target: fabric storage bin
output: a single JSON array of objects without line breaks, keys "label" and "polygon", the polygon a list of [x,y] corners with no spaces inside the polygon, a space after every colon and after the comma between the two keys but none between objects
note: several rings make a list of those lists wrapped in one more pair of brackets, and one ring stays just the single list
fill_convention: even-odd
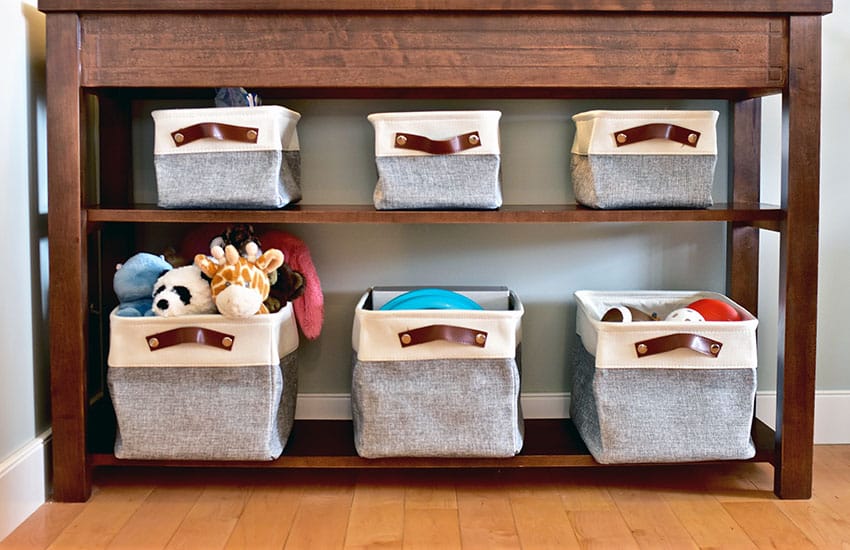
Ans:
[{"label": "fabric storage bin", "polygon": [[378,178],[373,197],[376,209],[496,209],[502,205],[500,166],[499,120],[502,114],[497,111],[437,111],[423,112],[377,113],[367,116],[375,130],[375,152]]},{"label": "fabric storage bin", "polygon": [[110,343],[107,379],[118,426],[114,451],[117,458],[132,459],[218,460],[272,460],[281,454],[293,424],[297,386],[297,361],[298,334],[290,303],[278,312],[235,320],[217,314],[168,317],[123,317],[110,314]]},{"label": "fabric storage bin", "polygon": [[[757,321],[750,313],[720,294],[699,292],[602,292],[580,291],[575,293],[577,301],[577,330],[580,341],[576,345],[575,368],[571,401],[571,418],[594,458],[601,463],[677,462],[751,458],[755,452],[751,436],[757,368],[756,331]],[[663,321],[606,322],[600,320],[610,308],[626,305],[657,314],[662,320],[671,312],[701,298],[716,299],[733,306],[740,316],[740,321],[677,322]]]},{"label": "fabric storage bin", "polygon": [[467,288],[452,289],[480,303],[482,310],[453,309],[382,311],[381,306],[393,297],[403,293],[404,289],[376,287],[365,294],[356,306],[352,338],[353,350],[352,405],[355,445],[358,454],[367,458],[390,457],[510,457],[521,451],[524,429],[520,401],[520,354],[522,304],[516,295],[504,288],[473,289]]},{"label": "fabric storage bin", "polygon": [[595,208],[648,208],[659,207],[704,208],[712,205],[712,190],[717,153],[716,123],[719,113],[715,111],[610,111],[596,110],[573,115],[576,131],[571,153],[571,173],[576,200],[583,205]]},{"label": "fabric storage bin", "polygon": [[280,106],[269,106],[157,110],[152,112],[155,128],[154,159],[159,206],[165,208],[269,209],[281,207],[301,200],[300,150],[296,128],[300,114]]}]

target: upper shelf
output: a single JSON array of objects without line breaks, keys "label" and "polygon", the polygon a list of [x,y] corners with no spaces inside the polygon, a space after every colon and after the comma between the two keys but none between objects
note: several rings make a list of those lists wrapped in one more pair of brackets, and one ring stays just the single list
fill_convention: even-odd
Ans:
[{"label": "upper shelf", "polygon": [[320,2],[305,0],[182,0],[178,2],[171,0],[54,0],[39,0],[38,6],[41,11],[150,11],[163,10],[172,12],[218,10],[243,12],[248,11],[306,10],[317,11],[347,10],[364,11],[409,11],[413,10],[478,11],[590,11],[633,12],[715,12],[750,13],[829,13],[832,9],[832,0],[718,0],[595,0],[591,3],[587,0],[328,0]]},{"label": "upper shelf", "polygon": [[595,210],[571,204],[563,205],[506,205],[497,210],[446,210],[378,211],[371,205],[295,205],[277,210],[165,210],[152,205],[140,205],[134,208],[88,208],[86,218],[89,223],[114,222],[183,223],[230,222],[265,223],[311,223],[318,224],[341,223],[406,223],[410,224],[565,223],[600,222],[741,222],[777,231],[780,222],[784,219],[784,213],[779,206],[758,204],[719,204],[707,209],[607,210]]}]

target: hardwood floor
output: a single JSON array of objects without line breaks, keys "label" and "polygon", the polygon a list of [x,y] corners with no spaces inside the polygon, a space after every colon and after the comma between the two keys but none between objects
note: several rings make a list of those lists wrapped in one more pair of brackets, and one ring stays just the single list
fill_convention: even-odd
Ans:
[{"label": "hardwood floor", "polygon": [[89,502],[81,504],[46,503],[0,544],[0,550],[195,549],[383,549],[616,548],[789,548],[850,548],[850,446],[816,446],[813,496],[809,501],[778,500],[772,493],[772,467],[766,464],[741,463],[701,466],[454,471],[426,470],[389,471],[105,469],[97,470],[95,491]]}]

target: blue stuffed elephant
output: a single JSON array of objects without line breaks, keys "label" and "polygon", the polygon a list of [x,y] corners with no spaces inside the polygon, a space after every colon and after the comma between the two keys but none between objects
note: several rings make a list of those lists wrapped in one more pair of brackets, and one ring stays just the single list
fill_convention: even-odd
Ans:
[{"label": "blue stuffed elephant", "polygon": [[116,266],[116,270],[113,280],[113,288],[119,300],[117,315],[130,317],[153,316],[152,303],[153,286],[157,279],[164,273],[172,269],[172,265],[167,262],[163,257],[145,252],[141,252],[132,256],[123,263]]}]

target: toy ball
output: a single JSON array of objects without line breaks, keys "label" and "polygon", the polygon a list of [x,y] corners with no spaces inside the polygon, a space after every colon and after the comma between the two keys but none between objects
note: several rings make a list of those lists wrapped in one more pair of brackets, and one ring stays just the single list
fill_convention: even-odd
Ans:
[{"label": "toy ball", "polygon": [[706,320],[699,311],[691,308],[680,308],[673,311],[665,317],[665,321],[680,322],[703,322]]},{"label": "toy ball", "polygon": [[695,310],[701,314],[705,321],[740,321],[740,314],[733,306],[721,300],[705,298],[695,301],[686,307]]},{"label": "toy ball", "polygon": [[625,306],[616,306],[606,311],[601,320],[605,322],[618,322],[629,323],[633,321],[631,310]]}]

